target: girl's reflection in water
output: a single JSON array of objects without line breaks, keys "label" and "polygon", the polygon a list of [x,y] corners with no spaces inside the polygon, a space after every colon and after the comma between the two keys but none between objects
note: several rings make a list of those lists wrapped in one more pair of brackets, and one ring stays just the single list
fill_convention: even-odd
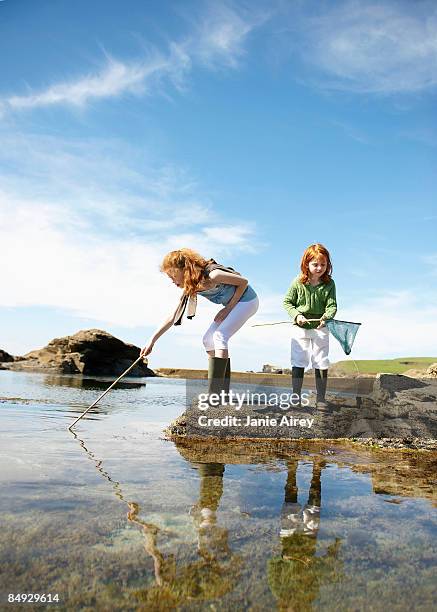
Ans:
[{"label": "girl's reflection in water", "polygon": [[315,458],[312,464],[312,477],[307,502],[303,506],[298,503],[298,490],[296,476],[298,465],[298,458],[291,458],[287,460],[287,476],[284,499],[281,514],[280,538],[281,544],[281,557],[275,557],[268,562],[268,581],[272,592],[277,599],[279,610],[311,610],[313,602],[318,597],[321,584],[340,579],[342,564],[338,559],[340,544],[339,537],[324,550],[317,554],[317,540],[320,524],[321,494],[321,477],[325,464],[323,459]]},{"label": "girl's reflection in water", "polygon": [[199,553],[203,558],[208,560],[224,558],[230,554],[228,542],[228,529],[217,525],[217,511],[223,492],[223,477],[225,469],[224,465],[220,463],[192,463],[191,465],[198,470],[200,477],[200,491],[198,503],[193,506],[191,511],[198,533],[198,549]]}]

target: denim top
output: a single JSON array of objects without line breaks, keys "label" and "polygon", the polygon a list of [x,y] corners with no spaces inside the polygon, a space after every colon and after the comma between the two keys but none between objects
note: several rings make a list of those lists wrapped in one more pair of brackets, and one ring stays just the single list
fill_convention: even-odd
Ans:
[{"label": "denim top", "polygon": [[[216,287],[206,290],[197,292],[198,294],[203,296],[212,302],[218,304],[227,305],[235,293],[236,287],[235,285],[220,283]],[[257,295],[252,287],[249,284],[238,302],[246,302],[256,298]]]}]

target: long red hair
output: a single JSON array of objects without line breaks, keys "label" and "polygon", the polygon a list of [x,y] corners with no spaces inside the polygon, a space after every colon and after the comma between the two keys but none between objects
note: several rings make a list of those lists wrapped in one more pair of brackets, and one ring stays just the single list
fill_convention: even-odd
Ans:
[{"label": "long red hair", "polygon": [[325,284],[330,282],[333,269],[329,252],[322,244],[318,243],[309,246],[305,251],[302,257],[300,268],[301,268],[301,273],[298,280],[303,284],[308,284],[310,276],[309,269],[309,263],[314,259],[318,259],[323,256],[326,259],[327,267],[325,272],[321,278],[321,282],[325,283]]},{"label": "long red hair", "polygon": [[206,265],[210,262],[193,250],[187,248],[184,248],[167,253],[164,258],[159,269],[163,272],[168,272],[173,269],[179,269],[184,271],[183,282],[184,292],[190,296],[195,295],[204,279],[204,272]]}]

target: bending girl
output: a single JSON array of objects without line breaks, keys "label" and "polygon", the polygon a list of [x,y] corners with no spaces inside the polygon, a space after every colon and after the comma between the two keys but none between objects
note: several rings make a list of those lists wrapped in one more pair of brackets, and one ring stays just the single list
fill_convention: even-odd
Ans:
[{"label": "bending girl", "polygon": [[258,309],[259,303],[257,295],[246,279],[234,270],[218,264],[212,259],[207,260],[191,249],[184,248],[169,253],[165,256],[160,268],[183,292],[177,308],[171,316],[154,334],[146,347],[142,348],[141,355],[146,356],[151,352],[156,341],[173,325],[180,325],[183,315],[188,306],[188,318],[192,318],[195,314],[197,295],[201,295],[212,302],[224,306],[218,312],[203,337],[203,343],[209,358],[208,376],[209,384],[209,393],[229,392],[231,370],[228,346],[229,340]]},{"label": "bending girl", "polygon": [[[292,370],[292,382],[293,392],[301,396],[304,372],[312,366],[315,370],[315,377],[317,396],[317,406],[322,409],[328,407],[325,399],[329,362],[328,358],[329,344],[329,332],[325,325],[325,321],[334,317],[337,310],[335,283],[331,277],[332,267],[329,251],[321,244],[313,244],[306,249],[301,260],[301,274],[294,279],[283,301],[284,306],[292,320],[291,358]],[[307,321],[310,319],[317,319],[317,321]]]}]

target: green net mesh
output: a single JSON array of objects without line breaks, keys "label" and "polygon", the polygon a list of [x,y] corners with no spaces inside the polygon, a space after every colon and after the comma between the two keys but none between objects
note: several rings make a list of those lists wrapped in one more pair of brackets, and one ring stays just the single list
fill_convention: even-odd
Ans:
[{"label": "green net mesh", "polygon": [[350,355],[356,335],[361,323],[356,323],[332,319],[326,321],[326,325],[331,334],[338,340],[346,355]]}]

